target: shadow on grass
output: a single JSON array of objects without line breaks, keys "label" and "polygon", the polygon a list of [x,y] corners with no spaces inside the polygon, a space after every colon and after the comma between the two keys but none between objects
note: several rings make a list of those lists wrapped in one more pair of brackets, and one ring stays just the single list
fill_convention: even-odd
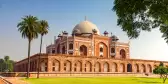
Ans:
[{"label": "shadow on grass", "polygon": [[156,82],[152,81],[154,82],[150,81],[139,81],[137,82],[145,83],[149,83],[154,84],[152,83],[159,84],[162,82]]},{"label": "shadow on grass", "polygon": [[[147,83],[151,84],[149,83],[154,84],[159,84],[163,82],[150,81],[144,81],[141,79],[131,79],[140,83]],[[144,78],[144,77],[143,76],[143,78]]]}]

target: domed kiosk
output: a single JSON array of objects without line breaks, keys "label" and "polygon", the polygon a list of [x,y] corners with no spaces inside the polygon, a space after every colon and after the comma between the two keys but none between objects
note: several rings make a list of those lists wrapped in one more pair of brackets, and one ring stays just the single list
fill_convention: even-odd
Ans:
[{"label": "domed kiosk", "polygon": [[87,21],[83,21],[76,25],[73,30],[72,33],[72,34],[76,33],[74,34],[78,34],[82,36],[88,36],[93,33],[93,30],[96,30],[97,33],[95,33],[99,35],[99,33],[100,35],[99,30],[96,25],[91,22],[86,20]]}]

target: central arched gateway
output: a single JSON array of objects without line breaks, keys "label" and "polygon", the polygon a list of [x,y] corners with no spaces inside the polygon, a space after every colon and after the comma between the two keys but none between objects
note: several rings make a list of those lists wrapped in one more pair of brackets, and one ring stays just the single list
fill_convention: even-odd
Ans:
[{"label": "central arched gateway", "polygon": [[96,53],[95,51],[96,56],[106,58],[108,58],[108,46],[103,42],[99,42],[98,44],[97,42],[95,49],[96,47]]},{"label": "central arched gateway", "polygon": [[81,45],[80,48],[80,55],[83,56],[87,56],[87,47],[85,45]]}]

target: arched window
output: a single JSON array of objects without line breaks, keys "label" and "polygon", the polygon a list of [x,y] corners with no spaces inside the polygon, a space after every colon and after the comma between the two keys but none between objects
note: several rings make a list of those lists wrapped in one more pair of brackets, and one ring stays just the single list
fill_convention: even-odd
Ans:
[{"label": "arched window", "polygon": [[52,54],[56,53],[55,52],[54,48],[52,51]]},{"label": "arched window", "polygon": [[71,71],[71,62],[67,60],[64,64],[64,71],[69,72]]},{"label": "arched window", "polygon": [[83,56],[87,56],[87,47],[85,45],[81,45],[80,48],[80,55]]},{"label": "arched window", "polygon": [[115,49],[113,48],[111,48],[111,53],[115,53]]},{"label": "arched window", "polygon": [[55,71],[55,63],[53,61],[53,69],[51,70]]},{"label": "arched window", "polygon": [[75,64],[74,66],[74,70],[76,73],[77,64]]},{"label": "arched window", "polygon": [[120,52],[121,58],[125,58],[124,59],[126,58],[126,53],[124,49],[121,49]]},{"label": "arched window", "polygon": [[103,52],[103,48],[101,46],[100,48],[100,52]]},{"label": "arched window", "polygon": [[58,60],[54,60],[52,64],[52,71],[59,71],[60,69],[60,62]]},{"label": "arched window", "polygon": [[78,61],[78,62],[75,63],[74,67],[74,71],[77,72],[82,72],[82,63]]},{"label": "arched window", "polygon": [[42,72],[46,72],[47,70],[47,63],[43,62],[41,64],[41,70]]},{"label": "arched window", "polygon": [[73,49],[73,44],[71,42],[69,45],[69,49]]}]

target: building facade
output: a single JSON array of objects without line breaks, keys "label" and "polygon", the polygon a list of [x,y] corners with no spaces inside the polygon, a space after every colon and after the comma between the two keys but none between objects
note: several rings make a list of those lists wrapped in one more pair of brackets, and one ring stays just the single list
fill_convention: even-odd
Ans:
[{"label": "building facade", "polygon": [[[30,71],[32,72],[36,72],[38,68],[38,61],[40,61],[40,71],[42,72],[46,72],[67,73],[96,73],[102,73],[106,72],[115,73],[152,73],[153,69],[157,66],[159,65],[160,61],[150,60],[135,59],[131,59],[130,56],[129,42],[127,43],[119,42],[119,38],[117,36],[113,35],[109,35],[109,32],[105,31],[104,31],[103,35],[101,35],[99,30],[96,25],[86,20],[76,25],[72,31],[72,34],[70,35],[65,31],[58,35],[58,38],[55,38],[54,43],[46,47],[46,53],[41,54],[40,56],[40,60],[38,60],[39,53],[34,55],[30,57]],[[15,63],[15,71],[18,72],[26,72],[27,64],[27,59],[22,60]],[[163,61],[164,65],[168,67],[168,62]]]}]

